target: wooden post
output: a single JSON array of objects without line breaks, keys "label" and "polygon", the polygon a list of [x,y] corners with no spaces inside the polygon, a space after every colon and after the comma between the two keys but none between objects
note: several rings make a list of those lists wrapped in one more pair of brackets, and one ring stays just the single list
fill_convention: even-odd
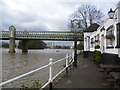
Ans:
[{"label": "wooden post", "polygon": [[77,39],[75,37],[74,44],[74,67],[77,67]]}]

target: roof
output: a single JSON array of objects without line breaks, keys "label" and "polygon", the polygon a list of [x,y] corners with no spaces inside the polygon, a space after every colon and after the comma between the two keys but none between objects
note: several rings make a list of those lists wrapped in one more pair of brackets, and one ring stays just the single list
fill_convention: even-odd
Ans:
[{"label": "roof", "polygon": [[97,28],[101,25],[99,25],[95,23],[90,26],[85,30],[83,31],[86,32],[93,32],[97,30]]}]

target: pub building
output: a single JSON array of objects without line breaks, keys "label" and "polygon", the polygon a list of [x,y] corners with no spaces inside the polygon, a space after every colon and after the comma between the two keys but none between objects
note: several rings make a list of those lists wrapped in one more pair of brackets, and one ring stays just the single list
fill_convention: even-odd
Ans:
[{"label": "pub building", "polygon": [[[84,31],[84,57],[90,57],[94,55],[94,51],[96,50],[101,52],[102,61],[103,64],[107,64],[120,65],[120,0],[116,6],[116,9],[114,10],[110,9],[110,11],[108,11],[108,15],[105,17],[107,17],[101,25],[99,25],[95,23],[93,24],[85,30]],[[100,48],[95,48],[96,46]]]}]

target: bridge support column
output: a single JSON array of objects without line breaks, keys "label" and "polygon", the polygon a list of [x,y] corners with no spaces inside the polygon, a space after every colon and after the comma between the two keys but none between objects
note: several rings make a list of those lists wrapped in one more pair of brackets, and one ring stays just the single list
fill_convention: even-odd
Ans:
[{"label": "bridge support column", "polygon": [[16,30],[14,26],[10,26],[12,27],[9,27],[10,34],[9,38],[10,36],[9,43],[9,53],[15,53],[15,38]]},{"label": "bridge support column", "polygon": [[22,40],[23,48],[22,46],[22,51],[23,53],[27,53],[28,51],[28,49],[27,44],[28,40]]},{"label": "bridge support column", "polygon": [[77,67],[77,39],[75,39],[74,42],[74,67]]},{"label": "bridge support column", "polygon": [[15,39],[14,38],[10,38],[9,43],[9,53],[15,53]]}]

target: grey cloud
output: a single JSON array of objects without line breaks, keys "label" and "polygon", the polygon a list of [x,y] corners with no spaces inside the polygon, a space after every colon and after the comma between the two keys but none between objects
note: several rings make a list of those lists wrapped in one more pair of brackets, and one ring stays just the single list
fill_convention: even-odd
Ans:
[{"label": "grey cloud", "polygon": [[[13,25],[19,30],[26,30],[24,29],[31,30],[52,30],[50,31],[55,30],[65,30],[67,29],[66,25],[67,21],[68,20],[64,18],[66,17],[59,18],[58,16],[58,18],[54,18],[54,15],[59,13],[59,11],[54,8],[51,9],[46,6],[43,9],[45,10],[39,9],[33,9],[33,5],[30,6],[30,3],[28,7],[26,6],[28,8],[23,9],[23,7],[21,10],[17,9],[14,9],[10,7],[9,6],[8,4],[4,3],[3,16],[2,20],[3,18],[2,26],[3,24],[3,30],[7,30],[9,26]],[[57,7],[55,6],[53,5],[53,7]],[[25,5],[26,4],[22,5],[25,6]],[[63,11],[64,13],[64,8]],[[42,10],[43,12],[40,11]],[[47,26],[49,25],[50,27]],[[53,18],[50,18],[51,17]]]},{"label": "grey cloud", "polygon": [[9,26],[13,25],[19,30],[23,30],[27,29],[34,30],[44,30],[48,29],[46,25],[41,22],[35,23],[38,21],[40,21],[38,15],[36,13],[29,11],[30,12],[26,11],[27,12],[23,11],[25,12],[21,11],[17,11],[10,8],[5,4],[4,5],[3,11],[2,22],[3,30],[8,30]]},{"label": "grey cloud", "polygon": [[31,12],[26,12],[28,11],[24,12],[26,11],[22,12],[18,12],[18,13],[20,16],[19,21],[23,21],[27,23],[36,22],[34,21],[38,20],[39,17],[38,16],[36,13],[29,11]]},{"label": "grey cloud", "polygon": [[[2,24],[3,26],[3,30],[7,30],[9,26],[14,25],[17,29],[18,30],[42,30],[40,31],[48,30],[52,30],[50,31],[57,30],[64,30],[62,31],[68,30],[68,23],[70,14],[72,14],[77,8],[81,3],[68,2],[56,3],[51,3],[41,4],[39,0],[39,4],[38,1],[34,2],[34,5],[32,2],[33,0],[17,0],[12,0],[16,6],[10,7],[10,4],[5,2],[3,4],[4,8],[3,9],[3,20]],[[6,1],[8,0],[4,0]]]}]

